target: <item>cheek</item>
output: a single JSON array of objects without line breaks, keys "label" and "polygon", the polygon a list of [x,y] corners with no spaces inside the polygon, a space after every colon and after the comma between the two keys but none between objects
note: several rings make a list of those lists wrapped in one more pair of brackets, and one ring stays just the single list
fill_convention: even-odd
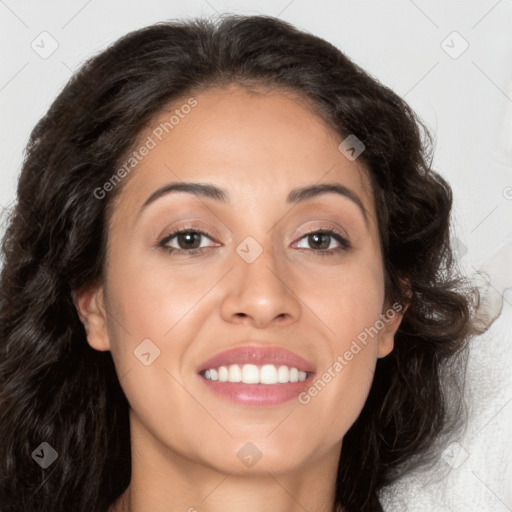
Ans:
[{"label": "cheek", "polygon": [[220,269],[217,275],[205,266],[195,266],[193,272],[190,267],[175,265],[171,268],[164,264],[157,267],[139,259],[120,258],[117,264],[109,269],[108,296],[113,298],[109,311],[109,334],[112,354],[122,386],[129,401],[141,417],[158,417],[172,402],[174,407],[190,407],[190,396],[182,393],[178,382],[191,373],[191,364],[183,368],[183,360],[191,360],[189,351],[194,348],[194,340],[200,337],[200,332],[205,320],[216,308],[212,297],[207,295],[224,274]]},{"label": "cheek", "polygon": [[[196,317],[203,314],[201,298],[215,282],[211,275],[205,277],[208,281],[190,280],[190,273],[176,271],[167,284],[162,273],[153,268],[145,268],[142,264],[134,271],[120,265],[110,273],[109,294],[115,298],[109,318],[109,335],[111,342],[111,350],[120,382],[134,415],[155,437],[163,438],[171,445],[185,445],[191,430],[190,425],[199,423],[189,420],[187,429],[176,428],[175,417],[177,410],[183,418],[205,417],[204,411],[188,393],[181,366],[191,342],[196,336],[201,324]],[[171,430],[169,424],[175,425]]]},{"label": "cheek", "polygon": [[173,265],[165,266],[159,258],[156,266],[149,257],[144,261],[124,261],[111,270],[109,282],[109,296],[115,297],[112,310],[112,316],[120,321],[114,323],[116,344],[119,345],[119,324],[122,324],[121,339],[126,338],[127,332],[134,341],[148,338],[168,343],[173,331],[183,320],[196,313],[198,304],[219,279],[213,269],[201,266]]},{"label": "cheek", "polygon": [[[376,361],[376,340],[365,343],[359,342],[355,336],[342,336],[333,340],[331,346],[331,356],[327,362],[317,374],[311,385],[299,398],[310,417],[314,417],[316,424],[326,426],[322,443],[327,446],[340,441],[356,420],[364,406],[373,380]],[[347,329],[346,331],[358,332],[358,329]]]},{"label": "cheek", "polygon": [[381,267],[377,261],[366,262],[362,259],[349,267],[342,268],[336,273],[331,274],[328,279],[324,280],[323,286],[311,286],[304,287],[305,302],[314,306],[319,318],[328,326],[331,334],[330,339],[331,349],[335,348],[337,352],[346,350],[353,339],[375,324],[382,312],[382,307],[384,299],[384,280]]},{"label": "cheek", "polygon": [[343,436],[360,414],[368,395],[373,379],[377,357],[381,309],[384,297],[383,278],[380,265],[374,263],[355,266],[350,272],[342,273],[336,278],[330,280],[327,294],[309,295],[305,301],[318,311],[322,312],[321,319],[329,328],[328,343],[322,359],[322,366],[311,386],[302,397],[302,402],[320,422],[324,422],[332,426],[326,439],[327,443],[337,441],[336,436]]}]

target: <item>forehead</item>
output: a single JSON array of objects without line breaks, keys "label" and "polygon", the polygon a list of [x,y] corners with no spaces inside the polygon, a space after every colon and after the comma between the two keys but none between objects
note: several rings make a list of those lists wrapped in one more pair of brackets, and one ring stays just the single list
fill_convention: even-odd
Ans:
[{"label": "forehead", "polygon": [[175,101],[153,117],[149,126],[141,133],[134,148],[144,145],[152,148],[138,161],[123,188],[116,208],[125,217],[140,207],[153,191],[171,182],[187,181],[208,182],[227,190],[230,204],[247,207],[249,202],[283,203],[291,189],[309,185],[336,182],[354,191],[361,199],[370,216],[374,216],[369,180],[363,164],[356,160],[351,162],[337,148],[343,138],[323,120],[306,101],[292,91],[260,89],[249,90],[237,85],[204,90]]}]

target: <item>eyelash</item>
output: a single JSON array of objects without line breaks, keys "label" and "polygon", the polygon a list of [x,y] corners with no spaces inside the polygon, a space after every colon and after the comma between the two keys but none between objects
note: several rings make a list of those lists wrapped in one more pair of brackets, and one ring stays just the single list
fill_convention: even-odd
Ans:
[{"label": "eyelash", "polygon": [[[310,250],[320,256],[332,256],[340,252],[348,251],[351,247],[350,242],[338,232],[330,227],[320,228],[303,235],[300,239],[301,240],[306,237],[315,234],[321,234],[330,236],[340,243],[340,247],[333,249],[326,250],[324,249],[299,249],[302,250]],[[165,236],[157,245],[160,248],[166,251],[170,254],[177,252],[180,253],[187,253],[187,255],[202,254],[206,248],[186,249],[179,249],[167,247],[166,244],[175,237],[180,234],[186,233],[189,234],[199,234],[208,238],[212,239],[209,234],[199,229],[193,228],[181,228]]]}]

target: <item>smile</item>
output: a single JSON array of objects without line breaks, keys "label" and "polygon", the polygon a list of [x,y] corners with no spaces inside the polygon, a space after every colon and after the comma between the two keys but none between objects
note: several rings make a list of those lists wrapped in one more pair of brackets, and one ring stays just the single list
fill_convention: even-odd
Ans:
[{"label": "smile", "polygon": [[262,366],[251,364],[237,365],[239,364],[232,364],[228,366],[222,366],[205,370],[202,374],[205,379],[213,381],[235,383],[272,385],[301,382],[306,380],[308,373],[304,371],[300,371],[296,368],[283,365],[266,364]]}]

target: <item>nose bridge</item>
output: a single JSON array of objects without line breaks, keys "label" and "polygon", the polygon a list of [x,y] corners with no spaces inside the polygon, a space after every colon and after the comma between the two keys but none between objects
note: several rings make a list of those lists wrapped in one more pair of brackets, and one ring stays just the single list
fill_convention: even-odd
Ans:
[{"label": "nose bridge", "polygon": [[240,271],[244,278],[244,282],[254,281],[251,285],[256,286],[260,283],[265,287],[269,286],[279,288],[284,285],[278,275],[285,272],[284,256],[281,252],[281,248],[276,248],[273,241],[272,233],[266,233],[262,241],[262,236],[258,236],[260,241],[251,236],[245,238],[238,246],[236,251],[242,262],[236,262],[240,267]]}]

